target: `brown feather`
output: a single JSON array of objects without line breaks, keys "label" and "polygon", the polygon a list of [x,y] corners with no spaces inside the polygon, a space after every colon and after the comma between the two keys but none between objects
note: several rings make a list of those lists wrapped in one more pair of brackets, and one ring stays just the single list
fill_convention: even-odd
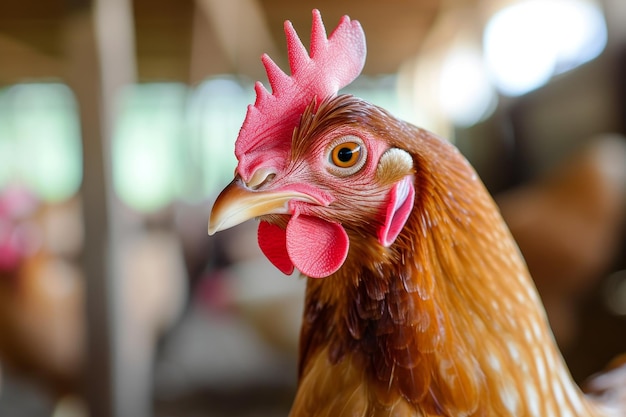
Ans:
[{"label": "brown feather", "polygon": [[[552,338],[542,306],[520,254],[493,201],[471,167],[453,146],[430,133],[398,120],[381,109],[349,96],[340,96],[321,103],[316,114],[312,114],[313,104],[303,116],[301,126],[294,132],[292,159],[303,155],[319,136],[327,135],[337,129],[371,135],[409,153],[413,159],[413,168],[388,178],[414,173],[416,193],[415,208],[395,243],[389,248],[382,247],[375,238],[377,206],[369,203],[380,200],[380,196],[354,195],[352,206],[333,208],[334,221],[341,221],[349,236],[351,244],[347,260],[339,271],[327,278],[308,280],[300,352],[300,383],[291,416],[490,416],[600,415],[575,387]],[[389,184],[380,183],[371,190],[375,194]],[[320,209],[320,217],[331,215]]]}]

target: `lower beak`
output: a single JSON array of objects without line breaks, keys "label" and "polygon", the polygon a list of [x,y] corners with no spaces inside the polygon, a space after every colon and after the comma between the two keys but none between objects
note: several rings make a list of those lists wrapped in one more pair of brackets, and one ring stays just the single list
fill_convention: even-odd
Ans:
[{"label": "lower beak", "polygon": [[296,200],[319,204],[316,200],[309,196],[300,192],[286,190],[282,191],[255,191],[245,186],[240,178],[235,178],[220,194],[214,204],[211,212],[208,227],[208,234],[211,235],[239,224],[256,217],[271,214],[290,214],[288,201]]}]

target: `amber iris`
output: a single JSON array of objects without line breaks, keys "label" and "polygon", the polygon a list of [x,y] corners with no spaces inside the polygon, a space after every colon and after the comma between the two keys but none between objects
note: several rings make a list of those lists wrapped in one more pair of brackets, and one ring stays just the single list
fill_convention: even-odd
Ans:
[{"label": "amber iris", "polygon": [[352,167],[359,161],[361,154],[361,144],[354,142],[344,142],[337,146],[333,149],[331,155],[332,161],[337,167],[344,168],[348,168]]}]

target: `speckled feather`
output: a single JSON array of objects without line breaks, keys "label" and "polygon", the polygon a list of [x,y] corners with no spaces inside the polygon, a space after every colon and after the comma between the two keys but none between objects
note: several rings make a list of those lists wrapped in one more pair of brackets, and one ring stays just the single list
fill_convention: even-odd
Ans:
[{"label": "speckled feather", "polygon": [[[370,185],[371,194],[355,186],[351,206],[319,208],[319,217],[341,222],[350,237],[351,247],[344,265],[332,277],[308,280],[300,350],[300,384],[290,417],[357,416],[598,416],[609,415],[582,395],[571,379],[553,339],[539,298],[520,254],[495,205],[472,168],[453,146],[425,131],[394,118],[382,109],[348,95],[323,101],[315,115],[310,105],[293,137],[291,158],[298,158],[309,152],[319,138],[341,131],[368,135],[409,153],[413,159],[416,199],[412,214],[395,243],[387,249],[375,240],[377,191],[387,184]],[[378,180],[391,181],[408,172],[386,175],[378,174]],[[274,216],[269,220],[285,224],[284,216]]]}]

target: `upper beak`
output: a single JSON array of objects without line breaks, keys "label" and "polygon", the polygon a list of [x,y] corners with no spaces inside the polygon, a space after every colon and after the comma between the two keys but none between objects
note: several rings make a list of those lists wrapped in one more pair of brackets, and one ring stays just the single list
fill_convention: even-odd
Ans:
[{"label": "upper beak", "polygon": [[272,191],[259,191],[248,188],[239,177],[236,177],[220,194],[215,202],[211,212],[208,227],[208,234],[212,235],[216,232],[230,228],[250,219],[269,214],[289,214],[289,201],[296,199],[310,203],[319,204],[317,200],[306,194],[299,192],[286,190]]}]

